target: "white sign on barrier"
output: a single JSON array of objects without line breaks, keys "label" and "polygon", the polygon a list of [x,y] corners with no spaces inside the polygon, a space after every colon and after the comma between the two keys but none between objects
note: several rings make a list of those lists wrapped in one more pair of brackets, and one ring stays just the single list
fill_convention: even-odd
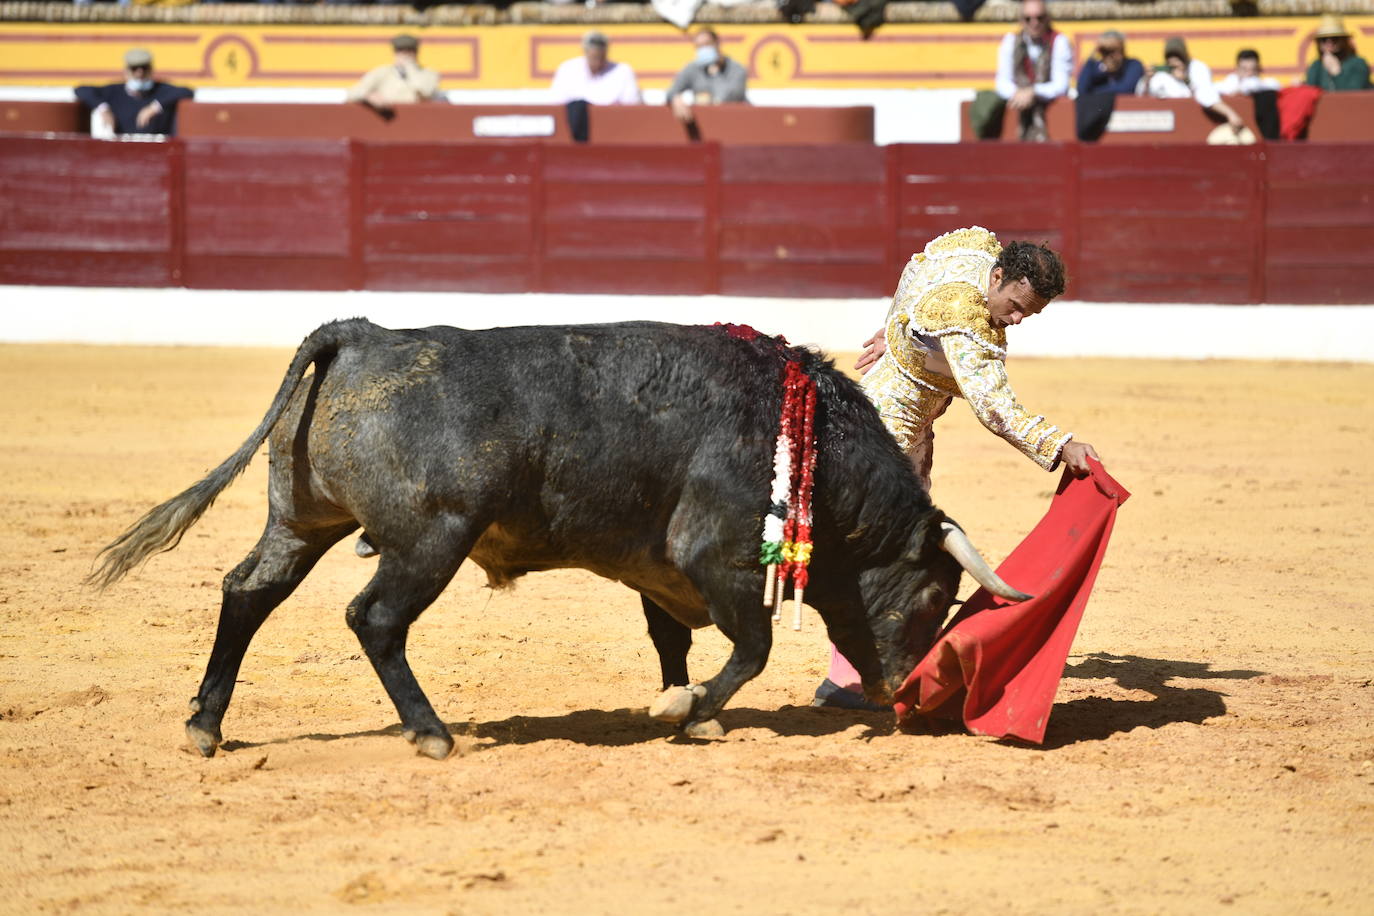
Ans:
[{"label": "white sign on barrier", "polygon": [[492,115],[473,117],[473,136],[482,137],[509,138],[534,137],[549,137],[555,133],[556,125],[554,115]]},{"label": "white sign on barrier", "polygon": [[1110,117],[1107,127],[1108,132],[1122,133],[1133,132],[1148,132],[1152,133],[1171,132],[1175,129],[1175,113],[1170,110],[1134,110],[1132,111],[1114,111]]}]

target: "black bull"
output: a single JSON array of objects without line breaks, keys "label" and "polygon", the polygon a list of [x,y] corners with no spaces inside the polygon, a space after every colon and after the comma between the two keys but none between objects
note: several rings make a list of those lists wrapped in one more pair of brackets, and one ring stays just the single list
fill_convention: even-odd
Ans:
[{"label": "black bull", "polygon": [[764,668],[771,646],[772,622],[762,602],[764,573],[757,560],[769,494],[784,360],[799,359],[817,384],[814,552],[806,601],[820,613],[832,641],[859,670],[869,699],[885,702],[936,636],[957,589],[961,566],[940,544],[948,527],[861,390],[816,353],[783,347],[770,338],[747,341],[711,328],[642,323],[468,331],[444,327],[397,331],[354,319],[322,326],[303,342],[260,426],[231,457],[188,490],[157,507],[106,548],[92,582],[108,586],[157,550],[171,549],[270,436],[269,512],[263,535],[245,559],[225,577],[217,637],[186,730],[204,755],[214,754],[241,661],[255,632],[330,547],[362,526],[381,553],[375,574],[345,615],[397,710],[406,736],[429,756],[446,757],[453,741],[413,675],[404,653],[409,627],[470,557],[498,587],[530,571],[579,566],[639,591],[666,686],[686,684],[690,629],[716,624],[734,644],[729,660],[680,717],[685,728],[710,724],[735,691]]}]

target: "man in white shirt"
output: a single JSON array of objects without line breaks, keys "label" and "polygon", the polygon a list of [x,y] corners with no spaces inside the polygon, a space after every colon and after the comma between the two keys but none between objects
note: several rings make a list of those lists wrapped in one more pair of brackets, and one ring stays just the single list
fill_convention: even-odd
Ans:
[{"label": "man in white shirt", "polygon": [[557,67],[551,87],[556,102],[563,104],[581,100],[593,105],[638,104],[642,101],[635,73],[629,65],[608,60],[608,38],[600,31],[589,31],[582,39],[583,55],[564,62]]},{"label": "man in white shirt", "polygon": [[1280,90],[1281,86],[1277,80],[1262,75],[1259,53],[1252,49],[1244,49],[1239,52],[1236,59],[1236,70],[1217,84],[1218,92],[1223,95],[1252,95],[1259,92]]},{"label": "man in white shirt", "polygon": [[1225,119],[1235,134],[1239,135],[1245,126],[1243,121],[1233,109],[1221,100],[1217,87],[1213,83],[1211,70],[1204,62],[1191,58],[1183,37],[1172,37],[1166,40],[1164,48],[1166,67],[1157,70],[1147,78],[1142,94],[1156,98],[1192,98],[1203,108]]},{"label": "man in white shirt", "polygon": [[1043,0],[1024,0],[1021,11],[1021,31],[1004,36],[999,51],[995,88],[998,95],[1014,110],[1020,112],[1020,139],[1038,141],[1048,140],[1045,126],[1045,108],[1051,101],[1067,96],[1073,64],[1072,46],[1067,36],[1053,30],[1049,14]]}]

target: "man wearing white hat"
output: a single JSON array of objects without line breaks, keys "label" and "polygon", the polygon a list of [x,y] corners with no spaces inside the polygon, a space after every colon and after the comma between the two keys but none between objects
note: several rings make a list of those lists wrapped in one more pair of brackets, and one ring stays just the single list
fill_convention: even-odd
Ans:
[{"label": "man wearing white hat", "polygon": [[193,90],[154,80],[152,55],[146,49],[134,48],[124,54],[125,82],[100,86],[80,86],[75,89],[76,98],[92,111],[92,133],[96,135],[134,134],[171,135],[175,133],[177,104],[193,97]]},{"label": "man wearing white hat", "polygon": [[1314,35],[1320,55],[1308,68],[1305,83],[1328,91],[1365,90],[1370,88],[1370,67],[1364,59],[1356,55],[1350,34],[1340,17],[1332,14],[1324,14]]}]

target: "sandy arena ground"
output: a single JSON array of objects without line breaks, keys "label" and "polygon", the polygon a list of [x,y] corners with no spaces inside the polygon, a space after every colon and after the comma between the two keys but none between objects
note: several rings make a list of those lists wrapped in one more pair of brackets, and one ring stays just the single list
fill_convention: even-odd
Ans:
[{"label": "sandy arena ground", "polygon": [[[498,595],[468,566],[412,631],[411,659],[421,682],[468,752],[441,763],[416,757],[342,616],[373,568],[341,543],[263,629],[250,650],[224,729],[227,745],[210,761],[188,750],[181,728],[213,640],[221,577],[255,542],[265,511],[265,461],[260,457],[179,546],[103,595],[79,587],[99,546],[228,455],[259,421],[290,357],[282,350],[1,346],[0,544],[0,912],[87,912],[664,913],[1218,912],[1374,912],[1374,622],[1369,595],[1374,366],[1207,362],[1019,361],[1011,368],[1023,401],[1096,444],[1114,475],[1132,490],[1066,672],[1045,747],[1032,748],[963,735],[894,734],[887,715],[809,709],[810,693],[824,673],[824,634],[814,613],[801,634],[780,629],[769,668],[720,717],[729,734],[718,742],[680,741],[645,715],[659,675],[634,594],[578,571],[537,575]],[[994,559],[1005,555],[1043,513],[1055,482],[954,407],[941,423],[934,496]],[[703,632],[692,655],[694,674],[710,676],[727,653],[720,633]]]}]

